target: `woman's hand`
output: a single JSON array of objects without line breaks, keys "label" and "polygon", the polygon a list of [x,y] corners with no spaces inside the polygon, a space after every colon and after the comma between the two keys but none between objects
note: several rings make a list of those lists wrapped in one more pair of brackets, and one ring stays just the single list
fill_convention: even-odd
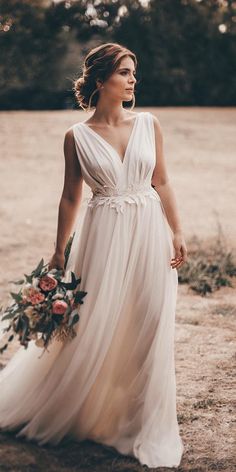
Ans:
[{"label": "woman's hand", "polygon": [[173,244],[175,252],[175,257],[171,259],[171,267],[174,268],[178,268],[182,266],[187,260],[187,248],[185,243],[184,238],[181,232],[175,232],[174,235],[173,240]]},{"label": "woman's hand", "polygon": [[54,253],[50,261],[49,262],[49,270],[56,269],[63,269],[63,274],[64,272],[65,258],[64,254]]}]

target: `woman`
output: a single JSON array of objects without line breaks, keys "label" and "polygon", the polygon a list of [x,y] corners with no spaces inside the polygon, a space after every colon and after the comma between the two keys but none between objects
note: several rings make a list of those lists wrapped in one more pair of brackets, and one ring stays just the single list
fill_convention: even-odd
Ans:
[{"label": "woman", "polygon": [[37,440],[39,444],[49,443],[58,444],[65,435],[81,440],[90,439],[115,448],[123,454],[131,455],[149,467],[167,466],[174,467],[179,465],[183,451],[176,415],[176,396],[174,356],[174,333],[175,309],[178,279],[177,270],[187,259],[187,252],[173,191],[168,178],[163,151],[163,139],[159,120],[149,112],[137,113],[124,109],[122,103],[134,99],[137,60],[135,54],[118,43],[105,43],[91,50],[85,59],[82,77],[75,82],[75,92],[79,105],[85,109],[96,108],[89,120],[74,124],[66,133],[64,143],[65,165],[65,182],[59,208],[56,248],[50,262],[50,268],[63,268],[65,247],[72,230],[81,201],[83,180],[91,187],[92,195],[77,226],[67,267],[81,277],[80,290],[88,291],[81,309],[76,337],[62,345],[55,342],[42,358],[38,358],[38,348],[33,345],[26,351],[19,350],[0,375],[0,388],[3,393],[0,403],[0,426],[5,428],[22,427],[17,435]]}]

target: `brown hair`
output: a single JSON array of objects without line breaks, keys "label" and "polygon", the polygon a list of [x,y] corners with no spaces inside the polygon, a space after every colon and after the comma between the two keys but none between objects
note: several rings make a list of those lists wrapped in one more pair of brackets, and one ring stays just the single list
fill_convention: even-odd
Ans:
[{"label": "brown hair", "polygon": [[[137,64],[137,60],[136,55],[123,45],[116,43],[104,43],[90,50],[85,59],[82,67],[83,75],[74,81],[74,85],[73,90],[78,104],[85,110],[89,108],[89,99],[91,95],[97,88],[96,80],[106,81],[115,71],[123,58],[129,56],[134,62],[136,68]],[[90,106],[95,108],[99,97],[99,93],[95,93],[92,98]]]}]

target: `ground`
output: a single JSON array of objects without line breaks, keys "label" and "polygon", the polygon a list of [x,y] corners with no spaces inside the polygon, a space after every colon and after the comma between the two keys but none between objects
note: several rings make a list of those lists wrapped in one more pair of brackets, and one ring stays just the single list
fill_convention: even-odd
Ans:
[{"label": "ground", "polygon": [[[236,432],[235,404],[232,399],[235,386],[235,366],[236,362],[235,345],[236,293],[234,288],[225,287],[206,297],[195,294],[187,285],[179,285],[177,303],[175,349],[178,421],[185,449],[179,471],[214,471],[223,470],[229,472],[236,470],[235,440]],[[2,133],[0,140],[2,155],[0,163],[1,182],[1,228],[0,243],[1,265],[0,297],[2,305],[7,302],[9,289],[14,287],[8,281],[18,279],[25,273],[29,273],[43,255],[46,262],[53,252],[57,219],[57,207],[63,184],[63,139],[66,129],[76,122],[88,119],[89,114],[77,111],[56,111],[52,112],[1,112],[0,117]],[[163,128],[165,153],[169,172],[174,188],[187,244],[191,250],[191,240],[195,236],[201,239],[203,247],[207,247],[215,239],[218,222],[224,234],[226,247],[235,250],[235,233],[236,219],[232,218],[235,202],[235,189],[234,180],[236,164],[234,158],[236,139],[234,128],[236,110],[224,108],[149,108],[159,119]],[[117,452],[89,441],[78,444],[64,442],[58,447],[40,447],[32,442],[16,439],[10,434],[0,434],[0,472],[10,471],[19,472],[23,471],[74,472],[142,471],[153,470],[141,466],[135,459],[121,456]],[[2,367],[14,353],[17,347],[15,343],[0,360]],[[88,188],[84,186],[84,195],[88,196]],[[172,470],[159,467],[158,471]]]}]

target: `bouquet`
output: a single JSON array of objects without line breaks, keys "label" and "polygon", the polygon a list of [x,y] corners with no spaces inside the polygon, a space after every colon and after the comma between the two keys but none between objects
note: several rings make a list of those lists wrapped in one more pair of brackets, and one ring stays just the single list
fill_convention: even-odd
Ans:
[{"label": "bouquet", "polygon": [[[9,320],[8,326],[4,328],[4,332],[8,332],[8,340],[0,349],[0,353],[3,353],[7,348],[9,344],[17,334],[20,344],[27,348],[29,341],[34,340],[36,345],[40,347],[44,347],[44,353],[51,341],[55,339],[62,341],[68,338],[72,339],[77,335],[74,326],[79,321],[78,305],[83,304],[83,299],[87,292],[77,290],[77,286],[81,283],[81,278],[76,279],[74,272],[70,272],[70,282],[65,282],[63,274],[64,269],[53,269],[49,270],[48,263],[44,264],[44,260],[42,258],[36,268],[32,271],[30,275],[24,274],[24,279],[13,282],[14,284],[22,286],[18,293],[9,293],[14,300],[4,311],[2,317],[2,321]],[[73,237],[71,237],[65,249],[65,269]]]}]

